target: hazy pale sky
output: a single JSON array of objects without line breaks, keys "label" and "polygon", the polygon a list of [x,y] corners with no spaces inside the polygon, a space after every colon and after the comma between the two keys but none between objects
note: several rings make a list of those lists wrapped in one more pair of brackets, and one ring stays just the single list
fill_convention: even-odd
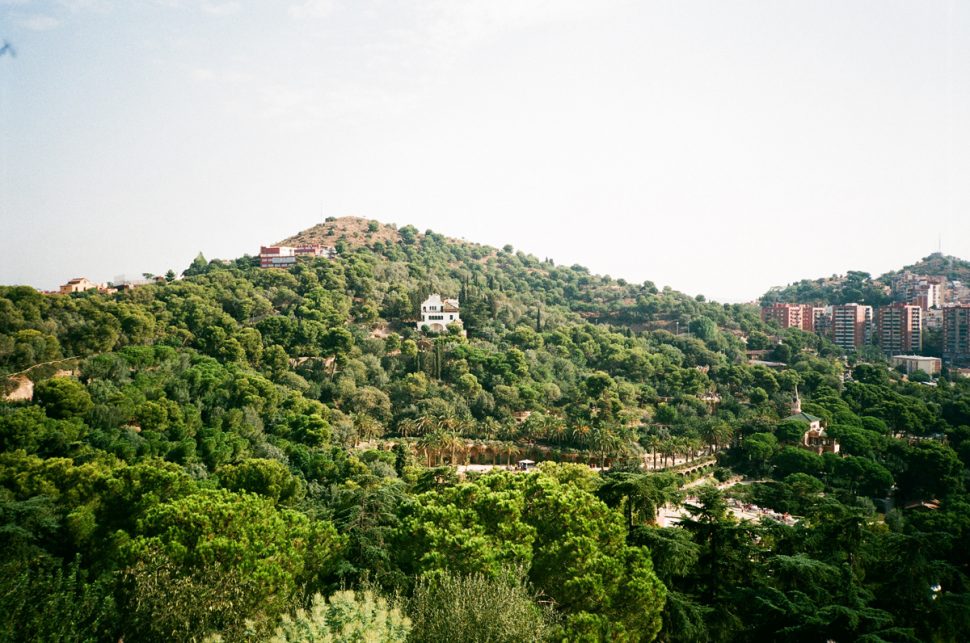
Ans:
[{"label": "hazy pale sky", "polygon": [[49,288],[77,275],[101,281],[120,275],[184,269],[200,249],[208,258],[241,256],[332,216],[358,215],[525,251],[633,281],[647,280],[723,301],[748,301],[775,284],[858,269],[881,274],[937,250],[970,257],[970,3],[953,0],[794,1],[452,0],[60,0],[0,0],[0,37],[13,43],[18,55],[0,57],[0,280]]}]

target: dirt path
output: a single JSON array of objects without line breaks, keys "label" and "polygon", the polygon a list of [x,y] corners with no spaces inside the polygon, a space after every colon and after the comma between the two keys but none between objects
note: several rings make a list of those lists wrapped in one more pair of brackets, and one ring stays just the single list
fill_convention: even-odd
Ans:
[{"label": "dirt path", "polygon": [[[13,378],[22,375],[26,375],[27,373],[35,368],[46,365],[50,365],[71,360],[82,359],[77,357],[68,357],[41,363],[35,364],[26,369],[8,376],[9,378]],[[89,357],[93,357],[101,354],[90,355]]]}]

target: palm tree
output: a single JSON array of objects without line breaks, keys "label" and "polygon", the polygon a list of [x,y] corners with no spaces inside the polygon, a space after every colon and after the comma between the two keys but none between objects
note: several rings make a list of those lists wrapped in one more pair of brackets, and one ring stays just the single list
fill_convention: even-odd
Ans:
[{"label": "palm tree", "polygon": [[546,435],[547,422],[545,414],[539,413],[533,413],[520,425],[520,429],[523,435],[531,442],[543,439]]},{"label": "palm tree", "polygon": [[521,454],[521,450],[518,446],[511,442],[506,442],[504,451],[505,450],[507,454],[507,465],[511,467],[511,461],[513,456],[517,456]]},{"label": "palm tree", "polygon": [[720,422],[716,425],[714,434],[715,442],[713,443],[714,451],[717,451],[721,447],[728,444],[733,440],[734,434],[734,429],[728,422]]},{"label": "palm tree", "polygon": [[712,454],[717,451],[719,446],[726,444],[730,441],[732,431],[728,423],[713,418],[709,418],[698,425],[698,435],[708,447],[708,453]]},{"label": "palm tree", "polygon": [[696,459],[701,452],[705,447],[705,443],[702,439],[698,438],[691,438],[691,448],[693,456]]},{"label": "palm tree", "polygon": [[456,453],[459,451],[465,452],[467,448],[465,440],[456,433],[452,432],[448,433],[442,433],[440,445],[441,450],[450,450],[451,454],[451,459],[450,463],[452,466],[456,466]]},{"label": "palm tree", "polygon": [[557,444],[561,444],[566,435],[566,424],[563,419],[552,415],[547,415],[545,421],[545,432],[548,439]]},{"label": "palm tree", "polygon": [[495,440],[501,431],[502,428],[499,422],[492,417],[488,417],[479,422],[478,429],[480,436],[488,440]]},{"label": "palm tree", "polygon": [[589,442],[592,450],[600,455],[600,468],[605,470],[605,463],[608,456],[615,454],[619,446],[619,440],[615,432],[610,427],[598,427],[591,432]]},{"label": "palm tree", "polygon": [[672,462],[672,466],[677,466],[676,458],[683,456],[686,461],[685,439],[681,436],[676,436],[671,438],[669,442],[671,447]]},{"label": "palm tree", "polygon": [[498,455],[500,451],[500,443],[495,440],[489,440],[488,444],[492,454],[492,465],[496,467],[497,463]]},{"label": "palm tree", "polygon": [[570,434],[571,441],[578,446],[586,446],[588,443],[590,438],[590,434],[592,430],[590,426],[586,424],[580,424],[572,427]]},{"label": "palm tree", "polygon": [[442,434],[435,432],[425,434],[418,440],[418,445],[424,451],[429,467],[434,466],[430,457],[433,452],[436,456],[436,462],[440,462],[440,456],[444,441]]},{"label": "palm tree", "polygon": [[406,418],[397,422],[396,430],[397,434],[402,437],[409,437],[415,435],[414,424],[414,420],[411,418]]},{"label": "palm tree", "polygon": [[652,457],[652,468],[657,469],[657,452],[661,442],[660,438],[656,434],[650,433],[643,438],[642,442],[644,446],[651,451]]},{"label": "palm tree", "polygon": [[433,424],[436,431],[444,433],[451,433],[460,434],[464,433],[466,427],[466,423],[458,418],[447,416],[449,417],[440,417],[436,418]]},{"label": "palm tree", "polygon": [[[356,412],[351,415],[352,422],[354,427],[357,440],[364,441],[381,437],[384,433],[384,427],[373,417],[361,412]],[[355,442],[354,446],[355,448],[359,445]]]},{"label": "palm tree", "polygon": [[418,435],[422,435],[427,432],[430,418],[423,416],[420,418],[407,418],[399,422],[397,428],[398,432],[402,437],[406,437]]},{"label": "palm tree", "polygon": [[521,434],[519,425],[512,421],[507,421],[501,424],[498,437],[503,440],[508,441],[513,441],[518,439]]},{"label": "palm tree", "polygon": [[689,438],[683,436],[679,436],[673,439],[674,459],[674,466],[676,466],[676,456],[681,455],[686,463],[689,459],[690,451],[689,442]]},{"label": "palm tree", "polygon": [[662,464],[665,469],[667,466],[668,458],[672,459],[675,462],[676,447],[674,438],[669,437],[661,442],[661,446]]}]

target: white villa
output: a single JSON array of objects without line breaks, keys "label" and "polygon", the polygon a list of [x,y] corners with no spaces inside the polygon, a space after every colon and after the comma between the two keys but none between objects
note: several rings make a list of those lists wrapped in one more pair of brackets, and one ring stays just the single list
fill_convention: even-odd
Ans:
[{"label": "white villa", "polygon": [[439,294],[432,294],[421,304],[421,320],[417,322],[417,329],[422,330],[426,328],[431,332],[445,332],[449,324],[456,323],[462,325],[459,313],[459,299],[442,298]]}]

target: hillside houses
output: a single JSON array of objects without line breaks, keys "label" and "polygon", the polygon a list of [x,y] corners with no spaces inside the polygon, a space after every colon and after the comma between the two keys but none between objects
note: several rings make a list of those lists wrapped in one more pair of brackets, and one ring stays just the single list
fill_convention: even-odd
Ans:
[{"label": "hillside houses", "polygon": [[157,277],[150,281],[123,281],[119,279],[114,282],[107,282],[99,283],[93,282],[84,277],[77,277],[70,280],[58,288],[57,294],[67,295],[95,290],[102,294],[112,294],[121,291],[131,289],[137,286],[159,281],[165,282],[165,277]]},{"label": "hillside houses", "polygon": [[75,277],[59,287],[59,294],[70,294],[88,291],[88,290],[105,288],[106,284],[100,284],[92,282],[84,277]]}]

